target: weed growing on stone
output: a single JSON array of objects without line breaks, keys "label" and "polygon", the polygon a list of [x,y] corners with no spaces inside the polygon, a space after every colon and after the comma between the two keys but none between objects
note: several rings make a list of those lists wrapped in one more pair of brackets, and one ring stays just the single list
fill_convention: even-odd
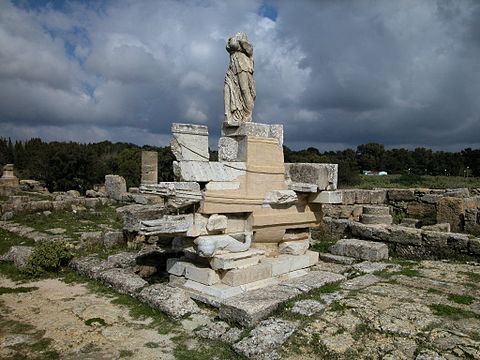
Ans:
[{"label": "weed growing on stone", "polygon": [[331,311],[339,312],[343,312],[349,307],[344,304],[340,303],[337,299],[330,304],[329,309]]},{"label": "weed growing on stone", "polygon": [[228,345],[219,341],[202,340],[202,345],[194,349],[190,349],[187,344],[185,338],[184,340],[182,336],[182,340],[175,338],[171,339],[177,342],[177,345],[174,351],[175,359],[180,360],[189,360],[193,359],[198,360],[206,360],[215,359],[230,360],[234,360],[247,359],[240,355],[235,353]]},{"label": "weed growing on stone", "polygon": [[454,294],[449,294],[448,297],[449,300],[456,303],[461,304],[469,305],[473,303],[475,299],[474,297],[466,295]]},{"label": "weed growing on stone", "polygon": [[103,326],[107,326],[107,324],[104,319],[96,317],[95,318],[91,318],[84,321],[85,325],[89,326],[98,325]]},{"label": "weed growing on stone", "polygon": [[460,274],[467,276],[468,280],[474,283],[479,283],[480,281],[480,274],[472,272],[465,272],[461,271]]},{"label": "weed growing on stone", "polygon": [[399,275],[403,275],[409,277],[416,277],[420,276],[419,272],[417,270],[409,268],[405,268],[395,274]]},{"label": "weed growing on stone", "polygon": [[122,358],[128,358],[133,356],[134,354],[134,352],[130,350],[120,350],[119,353],[119,357]]},{"label": "weed growing on stone", "polygon": [[429,306],[433,313],[438,316],[449,317],[454,319],[471,318],[480,318],[480,316],[470,311],[447,305],[441,304],[431,304]]},{"label": "weed growing on stone", "polygon": [[34,245],[34,241],[30,239],[25,238],[12,233],[6,230],[0,228],[0,254],[3,254],[9,250],[11,246],[16,245],[21,245],[30,246]]},{"label": "weed growing on stone", "polygon": [[442,291],[439,290],[434,288],[430,288],[426,291],[429,293],[436,294],[442,294]]},{"label": "weed growing on stone", "polygon": [[58,272],[61,267],[65,266],[72,257],[73,256],[67,248],[65,241],[42,241],[36,243],[33,249],[33,251],[26,265],[21,271],[32,277],[38,277],[47,273]]},{"label": "weed growing on stone", "polygon": [[18,287],[14,288],[6,287],[0,287],[0,295],[6,294],[19,293],[25,293],[30,292],[36,290],[38,290],[38,287]]}]

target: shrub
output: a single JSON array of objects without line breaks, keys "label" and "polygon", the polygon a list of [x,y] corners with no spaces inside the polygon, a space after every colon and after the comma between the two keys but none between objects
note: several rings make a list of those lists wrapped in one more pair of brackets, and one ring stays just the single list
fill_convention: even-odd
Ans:
[{"label": "shrub", "polygon": [[68,249],[64,241],[42,241],[36,243],[31,256],[27,264],[23,270],[28,275],[35,277],[43,275],[47,273],[56,272],[63,266],[65,266],[72,257],[72,255]]}]

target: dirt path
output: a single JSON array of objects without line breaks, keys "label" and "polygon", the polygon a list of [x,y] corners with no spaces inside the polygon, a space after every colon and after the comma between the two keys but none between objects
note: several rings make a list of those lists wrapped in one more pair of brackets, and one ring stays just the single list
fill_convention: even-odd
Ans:
[{"label": "dirt path", "polygon": [[[138,359],[174,359],[173,351],[176,345],[172,339],[185,331],[181,325],[175,325],[179,328],[166,334],[160,334],[158,330],[149,326],[154,319],[139,320],[132,317],[128,307],[112,303],[108,297],[92,293],[82,284],[69,285],[57,279],[48,279],[19,285],[4,277],[0,277],[0,287],[12,291],[19,291],[27,287],[34,287],[28,292],[5,293],[0,296],[0,325],[0,358],[55,358],[58,353],[62,359],[117,359],[121,358]],[[184,325],[188,328],[194,327],[187,321]]]}]

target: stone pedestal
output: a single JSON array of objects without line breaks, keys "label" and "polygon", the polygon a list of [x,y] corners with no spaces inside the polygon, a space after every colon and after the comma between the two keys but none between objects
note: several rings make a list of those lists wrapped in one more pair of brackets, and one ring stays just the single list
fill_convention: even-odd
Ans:
[{"label": "stone pedestal", "polygon": [[158,180],[158,153],[155,151],[142,151],[142,157],[141,172],[142,170],[141,179],[141,185],[146,185],[157,184]]},{"label": "stone pedestal", "polygon": [[14,171],[14,165],[12,164],[6,164],[3,168],[3,173],[1,178],[0,179],[0,186],[5,187],[9,187],[14,188],[19,187],[19,179],[15,176]]}]

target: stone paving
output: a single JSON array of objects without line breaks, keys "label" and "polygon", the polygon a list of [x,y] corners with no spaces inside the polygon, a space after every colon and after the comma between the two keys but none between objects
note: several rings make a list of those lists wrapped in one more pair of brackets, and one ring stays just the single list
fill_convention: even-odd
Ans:
[{"label": "stone paving", "polygon": [[[328,270],[344,275],[346,279],[337,284],[328,284],[289,300],[267,319],[260,322],[253,328],[243,329],[218,319],[218,311],[202,308],[199,313],[171,324],[171,333],[162,334],[152,329],[148,318],[141,321],[132,318],[126,309],[112,303],[110,298],[89,293],[82,285],[67,285],[58,280],[43,280],[39,282],[16,285],[6,278],[0,278],[0,287],[35,286],[40,289],[23,294],[0,294],[3,320],[16,320],[28,323],[52,340],[51,346],[64,358],[120,358],[122,354],[133,359],[172,359],[178,357],[179,346],[175,337],[183,336],[188,344],[191,358],[241,359],[245,357],[255,359],[411,359],[419,360],[448,359],[480,359],[480,264],[436,261],[380,263],[364,262],[353,266],[324,263],[317,264],[311,272]],[[13,358],[30,341],[29,334],[17,333],[5,326],[0,333],[0,356]],[[106,322],[106,326],[86,325],[85,320],[100,318]],[[207,343],[213,340],[223,344],[221,349]]]}]

